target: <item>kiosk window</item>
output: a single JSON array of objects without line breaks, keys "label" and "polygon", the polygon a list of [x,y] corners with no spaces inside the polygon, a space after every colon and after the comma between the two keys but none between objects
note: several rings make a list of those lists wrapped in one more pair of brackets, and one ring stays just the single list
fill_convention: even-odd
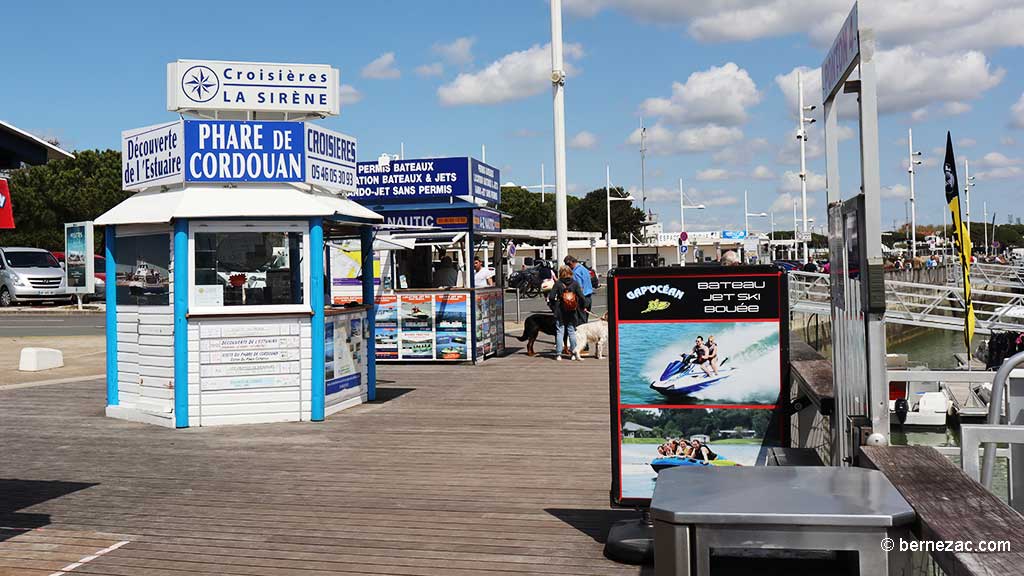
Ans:
[{"label": "kiosk window", "polygon": [[170,236],[165,233],[147,235],[125,236],[118,236],[114,247],[116,267],[116,303],[120,305],[165,306],[170,305],[170,257],[171,249]]},{"label": "kiosk window", "polygon": [[247,306],[303,304],[302,267],[302,232],[199,232],[195,233],[195,305],[200,306]]}]

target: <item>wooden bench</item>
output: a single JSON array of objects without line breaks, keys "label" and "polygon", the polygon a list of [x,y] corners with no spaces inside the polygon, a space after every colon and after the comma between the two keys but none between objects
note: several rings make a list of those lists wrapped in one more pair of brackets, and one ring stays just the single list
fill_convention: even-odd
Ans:
[{"label": "wooden bench", "polygon": [[977,543],[983,541],[1010,541],[1010,552],[932,552],[931,556],[948,576],[999,576],[1024,573],[1024,518],[997,497],[969,478],[963,471],[933,448],[925,446],[862,446],[860,454],[859,465],[881,470],[918,514],[911,531],[919,540],[936,542],[959,541]]}]

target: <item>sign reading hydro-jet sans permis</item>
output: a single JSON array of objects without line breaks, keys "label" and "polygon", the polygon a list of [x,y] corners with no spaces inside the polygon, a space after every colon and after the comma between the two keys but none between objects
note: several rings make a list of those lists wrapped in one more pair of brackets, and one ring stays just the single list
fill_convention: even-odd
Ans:
[{"label": "sign reading hydro-jet sans permis", "polygon": [[177,184],[184,182],[303,182],[332,191],[354,191],[356,182],[356,139],[308,123],[296,122],[213,120],[182,120],[173,123],[148,127],[124,132],[122,144],[123,189],[138,190],[154,186]]},{"label": "sign reading hydro-jet sans permis", "polygon": [[323,116],[339,114],[339,70],[326,65],[180,60],[167,65],[167,88],[168,110],[178,112],[204,110],[232,110],[266,112],[285,112],[298,115]]},{"label": "sign reading hydro-jet sans permis", "polygon": [[349,197],[361,203],[425,201],[433,199],[442,200],[453,197],[484,200],[489,206],[500,203],[500,172],[497,168],[468,157],[446,157],[366,162],[358,162],[358,191]]}]

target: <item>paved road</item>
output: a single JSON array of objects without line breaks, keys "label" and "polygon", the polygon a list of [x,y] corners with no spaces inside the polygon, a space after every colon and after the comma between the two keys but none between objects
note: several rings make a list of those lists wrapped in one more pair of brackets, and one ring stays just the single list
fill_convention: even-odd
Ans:
[{"label": "paved road", "polygon": [[1,314],[0,319],[0,337],[25,336],[66,336],[103,335],[105,326],[105,316],[101,314],[59,315],[27,314]]}]

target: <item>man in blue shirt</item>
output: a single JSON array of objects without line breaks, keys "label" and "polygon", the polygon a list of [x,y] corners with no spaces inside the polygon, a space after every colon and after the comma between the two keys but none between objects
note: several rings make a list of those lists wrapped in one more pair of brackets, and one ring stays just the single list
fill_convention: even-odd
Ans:
[{"label": "man in blue shirt", "polygon": [[565,265],[570,266],[573,271],[573,276],[576,282],[580,284],[584,297],[584,310],[590,312],[592,308],[592,295],[594,291],[589,269],[584,266],[573,256],[567,255],[564,260]]}]

